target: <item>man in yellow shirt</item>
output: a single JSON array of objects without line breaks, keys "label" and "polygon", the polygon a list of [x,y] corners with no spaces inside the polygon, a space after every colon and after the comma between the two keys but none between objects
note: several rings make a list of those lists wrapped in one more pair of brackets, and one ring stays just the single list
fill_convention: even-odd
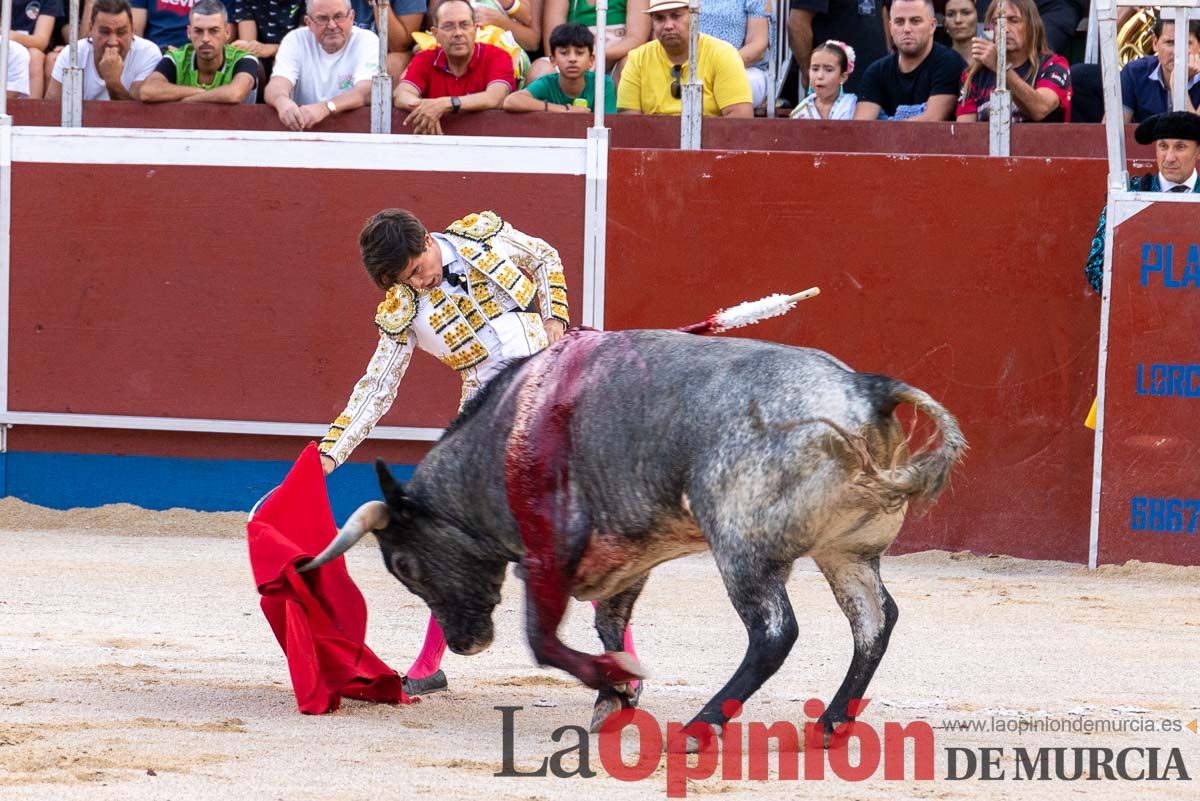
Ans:
[{"label": "man in yellow shirt", "polygon": [[[653,40],[630,51],[618,85],[617,104],[620,112],[679,116],[682,112],[682,87],[689,80],[689,14],[686,0],[652,0],[646,12],[651,15]],[[751,89],[743,62],[736,48],[723,41],[701,33],[698,46],[697,71],[703,86],[703,115],[748,118],[753,116]]]}]

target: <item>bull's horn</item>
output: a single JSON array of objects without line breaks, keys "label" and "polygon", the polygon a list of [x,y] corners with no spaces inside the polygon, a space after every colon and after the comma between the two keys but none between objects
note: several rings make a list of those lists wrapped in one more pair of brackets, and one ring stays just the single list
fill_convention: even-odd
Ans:
[{"label": "bull's horn", "polygon": [[313,570],[342,555],[357,543],[367,532],[384,528],[389,520],[389,511],[387,505],[380,501],[371,501],[360,506],[352,515],[336,536],[320,554],[297,569],[301,573]]}]

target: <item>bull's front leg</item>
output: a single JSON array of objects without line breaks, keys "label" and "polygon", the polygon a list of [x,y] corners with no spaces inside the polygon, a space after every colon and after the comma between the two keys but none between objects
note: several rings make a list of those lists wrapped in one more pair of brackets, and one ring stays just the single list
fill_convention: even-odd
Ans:
[{"label": "bull's front leg", "polygon": [[562,643],[557,634],[558,628],[565,613],[569,599],[567,583],[556,564],[529,558],[528,553],[525,562],[526,574],[526,629],[528,642],[538,663],[567,671],[587,686],[598,690],[628,683],[641,677],[636,662],[625,653],[616,651],[597,656],[575,650]]},{"label": "bull's front leg", "polygon": [[[596,603],[595,628],[607,652],[626,654],[626,635],[634,604],[645,586],[649,574],[645,574],[633,584],[617,594]],[[645,681],[635,681],[599,689],[590,726],[591,732],[598,732],[601,725],[613,713],[636,705]]]},{"label": "bull's front leg", "polygon": [[570,579],[576,560],[570,555],[582,553],[591,529],[590,522],[573,512],[572,486],[569,477],[570,440],[568,434],[573,406],[568,402],[555,403],[523,394],[521,399],[531,405],[519,411],[505,465],[508,502],[520,532],[525,551],[523,560],[526,576],[526,636],[538,663],[564,669],[595,690],[640,678],[633,660],[621,652],[594,656],[567,647],[556,635],[569,601]]}]

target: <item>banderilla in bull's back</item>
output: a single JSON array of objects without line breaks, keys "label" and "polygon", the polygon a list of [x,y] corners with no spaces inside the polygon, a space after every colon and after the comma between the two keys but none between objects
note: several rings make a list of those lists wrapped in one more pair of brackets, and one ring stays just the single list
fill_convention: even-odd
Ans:
[{"label": "banderilla in bull's back", "polygon": [[[563,669],[598,691],[591,724],[595,732],[611,713],[638,703],[632,682],[642,674],[622,648],[624,631],[651,569],[662,562],[709,549],[750,642],[736,671],[690,722],[723,726],[725,701],[743,703],[782,666],[799,632],[785,586],[795,558],[808,555],[817,563],[851,625],[855,650],[845,678],[820,718],[828,739],[837,726],[853,719],[849,701],[865,697],[899,613],[879,574],[879,558],[897,536],[910,505],[934,502],[968,446],[953,415],[926,393],[888,376],[856,372],[826,352],[754,340],[697,336],[679,331],[639,330],[608,332],[575,330],[541,353],[507,366],[464,408],[402,487],[380,461],[376,466],[385,500],[360,506],[327,549],[302,569],[312,569],[342,554],[368,531],[375,532],[388,570],[430,607],[454,653],[475,654],[493,639],[492,617],[510,561],[526,584],[527,637],[537,663]],[[564,645],[556,634],[570,598],[596,601],[595,625],[606,653],[590,655]],[[910,404],[937,427],[936,441],[912,449],[894,410]],[[710,332],[727,327],[716,315],[688,331]]]}]

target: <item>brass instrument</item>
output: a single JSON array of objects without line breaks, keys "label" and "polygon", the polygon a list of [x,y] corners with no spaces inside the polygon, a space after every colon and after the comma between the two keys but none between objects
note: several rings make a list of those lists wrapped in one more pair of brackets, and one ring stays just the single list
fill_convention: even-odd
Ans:
[{"label": "brass instrument", "polygon": [[1152,8],[1140,8],[1123,23],[1118,30],[1117,40],[1119,65],[1123,66],[1133,60],[1153,53],[1154,27],[1157,20],[1157,11]]}]

